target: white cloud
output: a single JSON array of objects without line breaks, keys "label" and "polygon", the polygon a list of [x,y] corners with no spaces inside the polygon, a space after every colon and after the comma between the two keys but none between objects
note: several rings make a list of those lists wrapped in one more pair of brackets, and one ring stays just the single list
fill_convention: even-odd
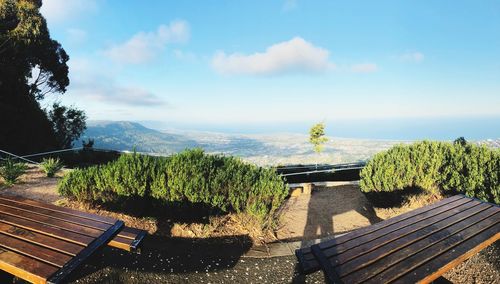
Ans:
[{"label": "white cloud", "polygon": [[423,53],[419,52],[409,52],[399,56],[399,59],[402,61],[407,62],[411,62],[418,63],[424,60],[425,57]]},{"label": "white cloud", "polygon": [[104,52],[104,54],[114,61],[120,63],[137,64],[147,62],[155,58],[165,47],[169,43],[182,43],[188,41],[190,36],[190,29],[188,23],[185,21],[174,21],[168,25],[160,25],[156,31],[152,32],[139,32],[127,41],[121,44],[113,46]]},{"label": "white cloud", "polygon": [[138,106],[146,107],[165,106],[166,102],[155,94],[145,89],[129,85],[124,86],[116,82],[110,74],[99,69],[98,64],[84,59],[73,59],[69,61],[71,83],[67,92],[73,94],[78,98],[98,102],[131,106],[135,107]]},{"label": "white cloud", "polygon": [[315,46],[299,37],[296,37],[288,41],[275,44],[267,48],[265,52],[247,55],[238,53],[228,54],[222,51],[217,52],[212,59],[212,67],[218,72],[224,74],[249,74],[256,75],[277,74],[289,72],[322,72],[334,67],[334,64],[329,62],[329,51],[323,48]]},{"label": "white cloud", "polygon": [[178,59],[179,60],[189,62],[196,62],[198,59],[197,55],[195,53],[187,51],[185,51],[178,49],[174,49],[173,52],[174,57]]},{"label": "white cloud", "polygon": [[297,0],[285,0],[282,7],[282,10],[286,12],[289,11],[296,9],[298,5]]},{"label": "white cloud", "polygon": [[372,63],[362,63],[360,64],[355,64],[350,67],[351,71],[357,73],[370,73],[375,72],[378,70],[378,66],[376,64]]},{"label": "white cloud", "polygon": [[149,91],[135,87],[122,87],[107,83],[105,84],[100,84],[94,81],[89,84],[77,84],[73,90],[72,93],[78,96],[86,98],[91,100],[115,104],[144,107],[164,106],[165,102]]},{"label": "white cloud", "polygon": [[87,32],[84,30],[74,28],[66,29],[67,39],[71,44],[79,44],[83,43],[87,40],[88,36]]},{"label": "white cloud", "polygon": [[97,10],[97,4],[96,0],[44,0],[41,9],[41,13],[46,17],[49,22],[59,22],[67,20],[86,12],[92,12]]}]

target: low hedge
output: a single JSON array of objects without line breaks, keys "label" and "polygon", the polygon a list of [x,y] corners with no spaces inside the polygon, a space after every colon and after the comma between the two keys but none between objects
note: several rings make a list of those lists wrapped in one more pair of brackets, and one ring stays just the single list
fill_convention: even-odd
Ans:
[{"label": "low hedge", "polygon": [[268,169],[245,163],[237,158],[220,155],[209,155],[198,149],[185,151],[168,157],[154,157],[137,154],[124,154],[116,160],[105,165],[91,167],[84,169],[77,169],[67,174],[61,181],[58,188],[61,195],[84,202],[95,203],[111,203],[126,199],[151,199],[165,203],[199,203],[228,212],[245,212],[257,217],[262,221],[273,214],[288,194],[288,190],[283,180],[274,169]]},{"label": "low hedge", "polygon": [[375,155],[360,173],[360,185],[363,192],[402,190],[406,188],[418,188],[435,193],[451,191],[461,193],[487,201],[500,204],[500,149],[495,149],[468,143],[456,143],[423,141],[407,145],[397,145],[390,149]]}]

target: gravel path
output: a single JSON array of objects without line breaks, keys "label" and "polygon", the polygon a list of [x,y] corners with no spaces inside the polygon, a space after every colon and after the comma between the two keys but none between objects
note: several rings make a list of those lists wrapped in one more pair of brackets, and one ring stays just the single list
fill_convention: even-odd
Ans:
[{"label": "gravel path", "polygon": [[[303,194],[297,197],[291,197],[287,199],[283,207],[280,220],[280,227],[277,232],[278,239],[285,240],[309,240],[322,238],[347,232],[359,228],[371,225],[382,220],[377,217],[374,209],[366,198],[359,189],[359,185],[354,182],[336,182],[327,187],[321,186],[315,187],[314,191],[311,195]],[[332,202],[335,202],[335,206],[332,206]]]},{"label": "gravel path", "polygon": [[305,277],[296,272],[296,258],[292,256],[256,259],[257,258],[242,258],[241,255],[250,248],[245,237],[220,239],[193,243],[186,239],[168,240],[163,237],[157,237],[153,236],[146,240],[142,253],[138,255],[111,248],[107,248],[93,256],[89,263],[75,273],[69,280],[73,283],[324,283],[321,271]]},{"label": "gravel path", "polygon": [[[132,254],[108,247],[97,253],[83,268],[78,270],[70,279],[73,283],[324,283],[324,278],[322,272],[317,272],[306,276],[298,274],[297,263],[295,256],[287,256],[267,258],[245,258],[241,257],[250,247],[249,239],[244,236],[233,238],[221,238],[205,240],[194,242],[190,239],[170,239],[158,236],[150,236],[144,244],[143,252],[139,254]],[[496,284],[500,283],[500,240],[462,264],[446,273],[437,283],[476,283],[481,284],[492,283]]]},{"label": "gravel path", "polygon": [[0,185],[0,189],[3,194],[26,197],[50,203],[54,202],[62,198],[57,194],[57,184],[66,170],[60,171],[54,178],[47,178],[45,174],[36,166],[30,165],[26,174],[22,175],[19,180],[15,185],[9,187],[5,185]]}]

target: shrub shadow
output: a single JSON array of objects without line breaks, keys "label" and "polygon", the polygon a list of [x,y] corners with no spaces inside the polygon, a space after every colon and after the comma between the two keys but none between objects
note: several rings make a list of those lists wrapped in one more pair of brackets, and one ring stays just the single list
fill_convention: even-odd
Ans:
[{"label": "shrub shadow", "polygon": [[409,187],[401,190],[397,190],[390,192],[363,192],[363,193],[369,201],[374,207],[383,208],[400,207],[409,200],[410,197],[427,192],[423,189],[418,187]]},{"label": "shrub shadow", "polygon": [[159,220],[167,220],[173,222],[196,223],[208,223],[209,217],[214,216],[220,216],[228,213],[215,207],[202,203],[178,202],[167,202],[149,197],[139,197],[137,198],[129,197],[116,196],[112,198],[115,202],[102,203],[98,206],[106,210],[118,213],[122,213],[136,217],[151,217],[156,218]]},{"label": "shrub shadow", "polygon": [[[143,241],[140,254],[132,253],[110,247],[106,247],[98,251],[81,267],[71,274],[67,280],[69,282],[73,282],[86,277],[98,271],[109,268],[113,271],[137,271],[143,273],[154,273],[160,275],[170,274],[201,273],[215,272],[234,267],[242,256],[249,250],[252,244],[250,237],[243,235],[227,237],[205,238],[175,238],[152,235],[148,235]],[[112,281],[121,282],[120,278]]]}]

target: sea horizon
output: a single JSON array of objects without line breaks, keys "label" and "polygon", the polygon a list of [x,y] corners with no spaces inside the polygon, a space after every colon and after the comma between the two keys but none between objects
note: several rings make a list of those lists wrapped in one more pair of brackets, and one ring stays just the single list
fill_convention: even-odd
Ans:
[{"label": "sea horizon", "polygon": [[[342,138],[388,140],[440,140],[447,141],[462,137],[470,141],[493,139],[500,138],[499,128],[500,124],[500,115],[490,117],[470,117],[436,118],[396,118],[343,120],[331,121],[325,121],[326,127],[326,135],[331,137]],[[307,135],[312,122],[231,123],[190,123],[147,121],[135,121],[148,128],[161,131],[186,131],[209,132],[237,135],[302,134]]]}]

